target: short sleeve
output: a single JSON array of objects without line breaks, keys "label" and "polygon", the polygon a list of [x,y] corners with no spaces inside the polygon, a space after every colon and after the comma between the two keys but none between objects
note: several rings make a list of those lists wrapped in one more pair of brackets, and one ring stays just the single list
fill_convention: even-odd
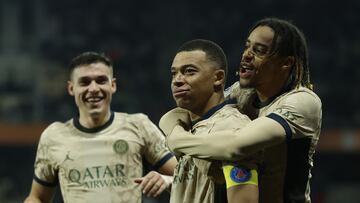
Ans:
[{"label": "short sleeve", "polygon": [[225,179],[226,183],[226,187],[228,188],[239,185],[249,184],[254,185],[258,185],[258,169],[257,165],[252,164],[240,163],[235,163],[237,164],[231,163],[224,163],[223,168],[223,172]]},{"label": "short sleeve", "polygon": [[257,187],[259,183],[258,180],[258,175],[259,167],[261,160],[262,155],[263,157],[263,151],[260,151],[238,161],[234,162],[227,161],[223,161],[222,165],[223,163],[222,169],[226,184],[226,188],[228,188],[239,185],[257,185]]},{"label": "short sleeve", "polygon": [[50,187],[55,186],[58,184],[58,179],[57,170],[54,163],[54,159],[52,157],[51,140],[50,142],[49,137],[51,134],[51,127],[48,127],[42,134],[39,142],[35,161],[34,168],[34,178],[39,184]]},{"label": "short sleeve", "polygon": [[[251,184],[258,185],[258,177],[257,173],[260,160],[260,156],[262,152],[259,152],[238,161],[234,162],[223,162],[222,165],[223,174],[226,182],[227,188],[237,185],[244,184]],[[252,121],[246,115],[242,114],[235,108],[227,108],[226,110],[218,114],[218,119],[214,126],[212,130],[213,132],[218,131],[225,130],[233,130],[235,134],[235,132],[240,130]]]},{"label": "short sleeve", "polygon": [[144,155],[146,160],[153,165],[154,169],[156,169],[162,166],[167,161],[174,156],[172,154],[165,145],[165,138],[164,136],[157,126],[153,123],[152,123],[148,117],[142,114],[140,117],[141,125],[141,126],[139,130],[143,137],[145,145],[144,148]]},{"label": "short sleeve", "polygon": [[286,123],[291,131],[291,139],[301,138],[306,137],[313,137],[318,136],[319,132],[320,132],[322,116],[321,103],[320,99],[314,94],[308,92],[302,91],[304,92],[296,92],[287,96],[287,98],[271,113],[266,116],[274,119],[278,116],[281,117],[278,122],[281,124],[281,118],[287,122],[282,124],[286,131]]}]

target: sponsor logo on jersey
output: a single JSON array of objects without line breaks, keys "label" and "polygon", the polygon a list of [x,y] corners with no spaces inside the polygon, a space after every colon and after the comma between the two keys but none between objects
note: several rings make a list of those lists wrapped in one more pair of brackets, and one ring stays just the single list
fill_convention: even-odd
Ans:
[{"label": "sponsor logo on jersey", "polygon": [[244,167],[236,166],[238,167],[233,167],[230,172],[230,176],[233,181],[237,183],[242,183],[247,181],[250,180],[251,176],[251,174],[250,170]]},{"label": "sponsor logo on jersey", "polygon": [[99,188],[106,187],[121,186],[125,186],[129,184],[129,181],[124,172],[124,165],[122,164],[111,165],[87,167],[81,170],[77,169],[70,169],[67,176],[69,181],[85,187],[86,188]]},{"label": "sponsor logo on jersey", "polygon": [[116,153],[121,154],[123,154],[127,152],[129,148],[128,143],[124,140],[120,140],[122,139],[118,140],[113,144],[113,149]]}]

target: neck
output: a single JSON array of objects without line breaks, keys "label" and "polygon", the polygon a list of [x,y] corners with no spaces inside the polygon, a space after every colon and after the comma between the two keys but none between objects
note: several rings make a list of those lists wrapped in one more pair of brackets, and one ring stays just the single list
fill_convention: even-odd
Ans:
[{"label": "neck", "polygon": [[79,120],[80,123],[83,127],[88,128],[95,128],[104,125],[109,119],[111,115],[110,109],[109,111],[102,113],[96,113],[85,115],[80,113]]},{"label": "neck", "polygon": [[223,92],[219,93],[214,93],[210,98],[204,106],[203,104],[203,108],[199,108],[198,110],[192,110],[190,114],[190,116],[192,121],[196,120],[200,118],[204,115],[212,108],[220,104],[225,101],[224,97]]},{"label": "neck", "polygon": [[256,88],[256,90],[258,97],[261,102],[264,102],[277,95],[281,93],[285,87],[286,85],[286,78],[284,79],[274,81],[270,84],[264,84],[259,87]]}]

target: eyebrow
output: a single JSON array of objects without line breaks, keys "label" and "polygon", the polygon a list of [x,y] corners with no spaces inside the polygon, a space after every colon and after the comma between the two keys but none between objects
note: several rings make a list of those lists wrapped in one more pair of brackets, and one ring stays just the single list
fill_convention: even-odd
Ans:
[{"label": "eyebrow", "polygon": [[94,80],[99,79],[108,79],[108,76],[104,75],[101,75],[93,77],[89,76],[83,76],[78,78],[79,81],[84,80],[89,80],[90,79],[91,80],[96,79]]},{"label": "eyebrow", "polygon": [[[180,65],[179,69],[190,66],[191,67],[197,68],[197,66],[193,64],[185,64],[181,66]],[[178,69],[175,67],[171,67],[171,70]]]},{"label": "eyebrow", "polygon": [[[266,48],[269,48],[269,46],[262,43],[256,42],[255,41],[254,45],[259,46]],[[246,40],[246,43],[251,43],[251,41],[250,40]]]}]

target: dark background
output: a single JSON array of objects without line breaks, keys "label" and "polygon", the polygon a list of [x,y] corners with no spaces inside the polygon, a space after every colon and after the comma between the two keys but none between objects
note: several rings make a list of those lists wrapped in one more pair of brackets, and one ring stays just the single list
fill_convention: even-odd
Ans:
[{"label": "dark background", "polygon": [[[136,0],[128,1],[112,0],[106,1],[64,0],[60,1],[30,0],[0,0],[0,126],[12,126],[16,129],[30,125],[38,125],[45,126],[56,120],[64,121],[76,114],[73,98],[67,95],[66,84],[68,77],[68,63],[75,56],[85,51],[103,52],[113,59],[115,75],[117,79],[118,90],[113,99],[112,110],[132,113],[142,112],[148,115],[153,122],[157,123],[162,114],[174,106],[170,91],[170,65],[177,49],[183,42],[196,38],[203,38],[217,42],[224,50],[228,57],[229,65],[228,86],[238,79],[235,73],[238,67],[245,40],[252,24],[264,17],[277,17],[290,20],[301,28],[307,38],[310,54],[311,77],[316,92],[323,101],[323,129],[313,171],[312,198],[314,203],[331,203],[335,202],[360,203],[360,145],[359,138],[360,110],[358,106],[360,99],[359,89],[360,83],[360,17],[358,13],[360,9],[360,1],[353,0],[345,1],[306,0],[290,1],[281,0],[229,1],[202,0],[196,1],[147,1]],[[29,192],[33,171],[33,164],[38,136],[27,141],[16,138],[15,134],[0,128],[0,202],[21,202]],[[164,196],[162,202],[167,202]],[[333,143],[327,145],[321,143]]]}]

